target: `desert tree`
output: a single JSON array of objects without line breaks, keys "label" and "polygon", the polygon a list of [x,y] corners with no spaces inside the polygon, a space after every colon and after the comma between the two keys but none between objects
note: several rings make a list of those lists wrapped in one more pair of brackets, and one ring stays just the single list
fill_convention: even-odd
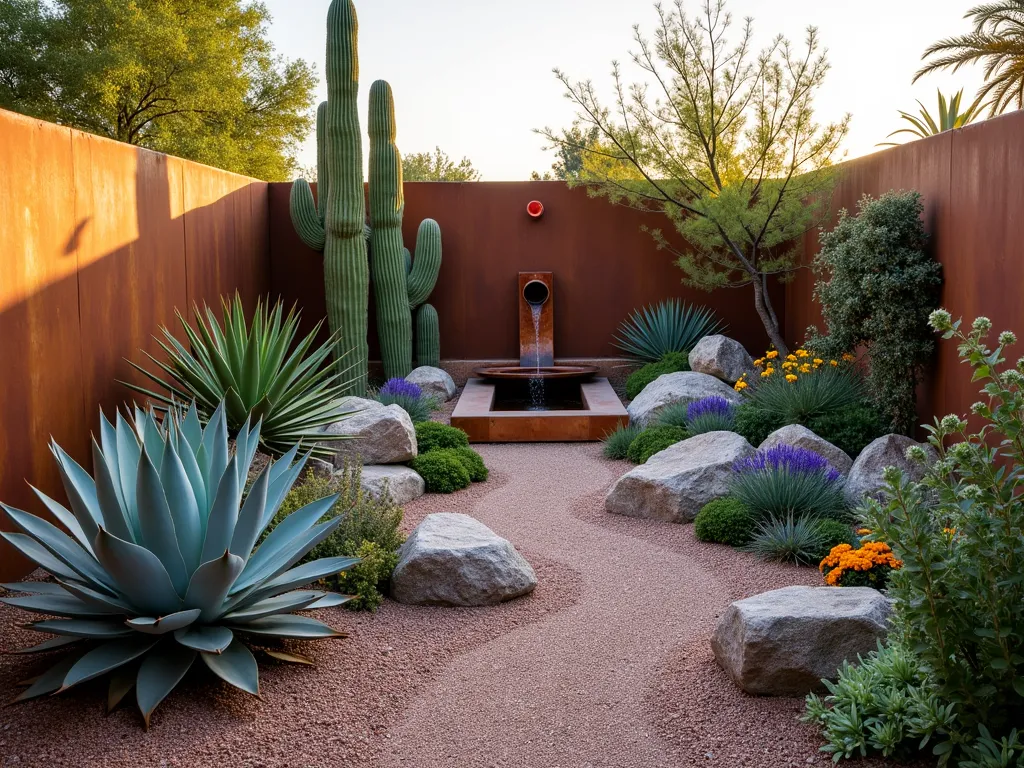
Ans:
[{"label": "desert tree", "polygon": [[849,116],[823,126],[814,120],[813,99],[830,69],[816,29],[808,27],[802,47],[778,35],[761,51],[754,50],[752,19],[745,19],[735,44],[727,39],[733,23],[721,0],[703,0],[697,15],[687,14],[682,0],[675,0],[670,6],[656,5],[658,25],[651,40],[635,25],[630,60],[643,72],[644,82],[627,85],[618,62],[612,62],[613,101],[604,103],[590,80],[574,81],[562,70],[554,70],[578,112],[572,130],[557,132],[549,128],[540,131],[552,144],[566,146],[573,131],[598,130],[598,140],[573,146],[585,156],[582,171],[569,183],[586,185],[590,194],[639,209],[664,214],[691,247],[675,249],[660,228],[649,228],[659,246],[675,254],[685,285],[707,290],[751,285],[757,314],[772,344],[783,352],[788,351],[769,292],[770,279],[785,279],[800,266],[795,243],[820,222],[836,180],[832,164],[848,128]]}]

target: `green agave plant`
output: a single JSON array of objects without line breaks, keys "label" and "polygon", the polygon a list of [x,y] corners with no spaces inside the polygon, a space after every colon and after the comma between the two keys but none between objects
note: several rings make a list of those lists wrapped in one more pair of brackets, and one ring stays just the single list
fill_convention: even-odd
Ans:
[{"label": "green agave plant", "polygon": [[311,663],[306,657],[272,647],[281,638],[312,639],[344,636],[324,623],[292,612],[340,605],[350,597],[301,587],[356,565],[359,558],[330,557],[295,566],[300,559],[334,530],[342,518],[316,524],[337,500],[336,494],[301,507],[277,525],[256,550],[252,550],[300,473],[309,453],[296,462],[297,446],[262,469],[243,501],[243,491],[259,439],[260,424],[240,428],[234,454],[230,454],[224,407],[217,407],[204,430],[194,404],[185,414],[173,407],[161,425],[153,411],[136,411],[131,422],[118,414],[115,425],[102,416],[99,442],[92,440],[93,478],[55,443],[51,443],[71,510],[34,488],[36,494],[68,533],[41,518],[3,504],[2,508],[20,532],[0,532],[4,539],[53,577],[54,582],[18,582],[1,586],[26,596],[1,598],[4,603],[31,612],[57,617],[32,622],[27,628],[55,636],[19,653],[40,653],[64,648],[71,651],[31,683],[17,701],[64,690],[109,673],[108,709],[115,707],[132,688],[148,728],[150,715],[198,659],[217,676],[248,693],[258,695],[258,664],[246,642],[268,645],[267,654],[284,661]]},{"label": "green agave plant", "polygon": [[634,311],[619,327],[618,334],[611,343],[636,360],[647,362],[657,362],[666,354],[672,352],[689,352],[702,337],[724,332],[726,326],[714,316],[713,312],[707,308],[687,304],[678,299],[672,299]]},{"label": "green agave plant", "polygon": [[[918,100],[920,118],[904,111],[899,111],[900,117],[913,127],[899,129],[889,134],[887,138],[906,133],[918,138],[926,138],[949,130],[958,129],[973,122],[982,114],[981,95],[961,113],[960,108],[963,91],[962,88],[947,101],[944,95],[938,90],[938,119],[936,120],[924,105]],[[897,146],[897,142],[884,142],[876,146]]]},{"label": "green agave plant", "polygon": [[195,307],[195,329],[176,311],[191,348],[191,352],[165,327],[161,328],[164,339],[156,339],[167,356],[167,363],[144,352],[166,376],[151,372],[129,360],[131,365],[167,392],[154,391],[125,381],[121,383],[166,407],[175,402],[196,402],[205,419],[223,402],[229,430],[234,435],[246,421],[262,421],[261,442],[267,452],[279,457],[295,444],[311,445],[312,456],[329,459],[334,451],[327,442],[346,437],[321,433],[320,429],[344,418],[353,411],[342,404],[344,382],[329,362],[335,338],[314,349],[314,343],[322,322],[296,345],[299,315],[294,308],[284,317],[280,301],[271,309],[259,301],[250,327],[239,295],[230,302],[222,300],[223,326],[210,307]]}]

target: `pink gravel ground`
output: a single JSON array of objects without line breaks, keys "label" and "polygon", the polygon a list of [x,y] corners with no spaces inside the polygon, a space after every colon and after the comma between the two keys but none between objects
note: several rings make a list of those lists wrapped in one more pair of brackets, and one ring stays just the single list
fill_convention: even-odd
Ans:
[{"label": "pink gravel ground", "polygon": [[[103,686],[90,687],[0,710],[0,766],[183,766],[254,767],[386,766],[560,768],[655,766],[760,766],[827,765],[814,729],[798,723],[800,700],[751,698],[738,692],[714,663],[707,642],[717,617],[735,598],[794,583],[821,583],[815,570],[762,564],[730,549],[696,542],[691,527],[614,517],[603,511],[603,493],[627,465],[601,459],[598,445],[480,445],[493,478],[453,496],[426,496],[406,508],[408,528],[434,510],[470,513],[516,544],[536,568],[540,583],[534,595],[499,606],[476,609],[414,608],[387,601],[377,614],[355,614],[339,609],[317,613],[351,634],[347,639],[300,646],[318,661],[315,669],[270,663],[261,665],[261,700],[245,696],[202,674],[193,675],[158,709],[148,734],[131,706],[103,715]],[[0,656],[0,693],[13,698],[16,682],[34,674],[38,664],[21,656]],[[0,649],[17,648],[35,639],[17,626],[26,615],[6,608],[0,610]]]}]

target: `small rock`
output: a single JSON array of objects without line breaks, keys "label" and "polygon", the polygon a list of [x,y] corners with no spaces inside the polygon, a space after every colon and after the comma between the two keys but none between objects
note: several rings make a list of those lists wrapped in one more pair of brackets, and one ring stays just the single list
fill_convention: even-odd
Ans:
[{"label": "small rock", "polygon": [[732,432],[716,431],[701,434],[677,443],[654,455],[644,464],[636,467],[624,475],[612,486],[605,499],[605,507],[608,512],[629,516],[675,522],[691,522],[703,506],[714,499],[728,495],[728,482],[735,462],[754,453],[753,447],[741,436]]},{"label": "small rock", "polygon": [[361,488],[367,493],[379,498],[386,488],[395,503],[402,506],[422,496],[425,492],[425,484],[423,478],[411,468],[401,465],[371,465],[362,467],[361,478]]},{"label": "small rock", "polygon": [[467,515],[455,513],[433,513],[423,519],[399,550],[399,561],[392,575],[391,596],[398,602],[417,605],[473,606],[491,605],[527,594],[536,587],[537,579],[532,567],[510,542],[500,537],[482,523]]},{"label": "small rock", "polygon": [[785,426],[773,432],[759,445],[758,450],[768,449],[780,445],[788,445],[812,451],[825,459],[837,470],[844,475],[848,473],[853,464],[853,460],[841,449],[820,437],[807,427],[797,424]]},{"label": "small rock", "polygon": [[751,357],[740,343],[726,336],[717,334],[703,337],[689,353],[689,364],[692,371],[710,375],[732,385],[744,374],[753,375],[754,365]]},{"label": "small rock", "polygon": [[722,397],[732,403],[740,403],[741,397],[734,389],[715,377],[702,373],[688,371],[664,374],[646,386],[642,392],[631,402],[627,408],[631,423],[645,426],[652,422],[658,414],[668,406],[678,403],[686,403],[712,396]]},{"label": "small rock", "polygon": [[325,442],[320,444],[335,448],[334,465],[337,469],[343,468],[346,457],[352,458],[359,457],[365,465],[402,463],[417,457],[417,446],[414,426],[408,413],[398,405],[385,406],[377,401],[354,397],[343,400],[344,406],[353,410],[353,414],[326,427],[321,431],[328,434],[348,436],[352,439]]},{"label": "small rock", "polygon": [[913,480],[920,480],[925,472],[925,466],[909,461],[905,456],[907,448],[917,445],[922,445],[929,457],[929,462],[933,462],[938,458],[934,448],[927,444],[919,444],[909,437],[897,434],[889,434],[876,439],[863,449],[849,471],[844,490],[846,501],[852,507],[858,507],[867,495],[881,500],[884,494],[879,491],[886,486],[882,475],[887,466],[896,466]]},{"label": "small rock", "polygon": [[869,587],[819,587],[793,586],[760,594],[732,603],[717,624],[711,643],[717,661],[743,691],[751,694],[783,696],[802,696],[821,687],[821,678],[834,679],[842,663],[873,651],[886,634],[891,605],[881,593]]},{"label": "small rock", "polygon": [[406,380],[419,386],[426,395],[436,398],[440,402],[446,402],[452,399],[457,393],[457,388],[451,376],[443,369],[431,366],[419,366],[405,377]]}]

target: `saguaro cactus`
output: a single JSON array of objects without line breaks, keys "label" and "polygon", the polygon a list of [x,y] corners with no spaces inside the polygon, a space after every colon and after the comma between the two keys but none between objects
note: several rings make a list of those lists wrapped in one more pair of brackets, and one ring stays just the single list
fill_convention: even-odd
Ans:
[{"label": "saguaro cactus", "polygon": [[[439,225],[432,218],[421,222],[417,235],[415,258],[404,248],[401,230],[404,206],[401,158],[395,142],[396,127],[392,90],[387,82],[379,80],[371,85],[369,108],[370,161],[369,197],[370,201],[372,272],[377,312],[377,324],[385,375],[389,378],[406,376],[412,369],[413,347],[412,312],[428,298],[437,280],[441,262],[441,238]],[[417,347],[417,363],[436,365],[439,361],[439,340],[436,311],[431,307],[422,322],[429,340],[428,346],[434,353],[427,356],[429,363],[421,359],[419,341]],[[421,326],[421,312],[417,312],[417,332]]]},{"label": "saguaro cactus", "polygon": [[306,180],[297,179],[292,188],[290,200],[291,217],[297,233],[307,246],[323,252],[325,287],[329,325],[332,333],[340,333],[334,362],[350,383],[347,389],[350,394],[362,395],[366,393],[368,357],[367,329],[368,323],[369,269],[365,229],[365,207],[362,167],[362,146],[358,115],[358,22],[352,0],[332,0],[328,12],[326,72],[329,99],[319,106],[317,114],[318,174],[318,204],[314,203],[312,192]]}]

